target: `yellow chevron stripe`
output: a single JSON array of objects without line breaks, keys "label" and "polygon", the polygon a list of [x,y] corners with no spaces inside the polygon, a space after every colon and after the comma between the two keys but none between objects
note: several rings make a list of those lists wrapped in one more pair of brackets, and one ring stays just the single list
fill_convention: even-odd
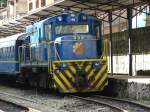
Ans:
[{"label": "yellow chevron stripe", "polygon": [[69,67],[74,74],[76,73],[76,69],[72,66],[69,66]]},{"label": "yellow chevron stripe", "polygon": [[91,65],[87,65],[85,69],[86,72],[88,72],[89,68],[90,70]]},{"label": "yellow chevron stripe", "polygon": [[57,68],[55,64],[53,64],[53,69],[57,69]]},{"label": "yellow chevron stripe", "polygon": [[88,81],[89,79],[93,74],[94,76],[94,69],[92,69],[89,74],[88,77]]},{"label": "yellow chevron stripe", "polygon": [[65,76],[64,78],[64,76],[60,71],[59,75],[67,85],[69,88],[75,91],[76,91],[72,86],[68,80],[67,80]]},{"label": "yellow chevron stripe", "polygon": [[108,85],[108,81],[106,82],[101,86],[103,87],[99,86],[100,87],[102,88],[98,88],[98,90],[103,91],[104,87]]},{"label": "yellow chevron stripe", "polygon": [[54,77],[54,79],[61,88],[63,91],[67,91],[67,89],[66,88],[58,78],[55,74]]},{"label": "yellow chevron stripe", "polygon": [[101,74],[102,76],[102,72],[107,68],[107,65],[104,65],[100,70],[95,77],[95,79],[92,83],[91,85],[93,85],[99,78]]},{"label": "yellow chevron stripe", "polygon": [[84,66],[82,65],[86,62],[83,62],[85,61],[81,62],[80,66]]},{"label": "yellow chevron stripe", "polygon": [[96,86],[97,90],[98,88],[103,82],[107,77],[107,73],[105,73],[101,80],[99,82]]},{"label": "yellow chevron stripe", "polygon": [[65,70],[65,72],[68,77],[73,79],[73,82],[75,82],[75,79],[71,73],[67,70]]}]

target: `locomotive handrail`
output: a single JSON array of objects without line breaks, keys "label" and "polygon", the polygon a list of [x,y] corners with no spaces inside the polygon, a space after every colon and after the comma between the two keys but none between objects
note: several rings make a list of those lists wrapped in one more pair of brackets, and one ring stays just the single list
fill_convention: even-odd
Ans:
[{"label": "locomotive handrail", "polygon": [[[109,50],[108,49],[109,48],[109,40],[107,39],[102,40],[104,41],[104,48],[103,48],[103,53],[102,55],[105,61],[106,60],[106,62],[108,66],[108,57],[107,56]],[[107,71],[110,71],[107,69]],[[108,67],[107,68],[108,68]]]},{"label": "locomotive handrail", "polygon": [[[61,40],[61,42],[65,42],[72,41],[91,41],[94,40],[92,41],[96,40],[100,40],[98,39],[84,39],[82,40]],[[51,42],[56,42],[54,41],[53,41]]]},{"label": "locomotive handrail", "polygon": [[[50,54],[51,56],[50,52],[51,54],[51,49],[47,49],[48,53],[48,71],[51,75],[52,73],[52,61],[50,59]],[[51,42],[48,42],[49,47],[52,43],[53,44],[52,40]]]},{"label": "locomotive handrail", "polygon": [[102,57],[103,55],[106,60],[107,60],[107,56],[109,44],[109,40],[108,39],[104,39],[104,45]]},{"label": "locomotive handrail", "polygon": [[[94,61],[100,61],[105,63],[106,62],[107,62],[108,44],[109,46],[108,39],[104,39],[103,51],[102,56],[98,59],[89,59],[87,60]],[[55,53],[55,62],[61,61],[62,62],[67,62],[67,60],[61,60],[60,56],[59,55],[58,51],[56,47],[56,44],[59,44],[54,42],[56,41],[49,41],[51,42],[46,42],[38,43],[38,45],[42,45],[46,44],[50,47],[51,46],[53,45],[54,47]],[[18,51],[18,62],[21,63],[21,56],[20,52],[21,48],[25,48],[24,49],[28,47],[30,52],[30,63],[32,64],[33,61],[32,56],[32,47],[30,46],[36,45],[37,47],[37,43],[30,43],[28,44],[24,44],[21,46],[19,46]],[[48,69],[49,73],[52,73],[52,61],[50,57],[51,57],[51,49],[49,48],[47,50],[48,54],[47,52],[48,62],[47,61],[48,65]],[[99,40],[97,39],[86,39],[82,40],[61,40],[61,42],[65,42],[78,41],[90,41]],[[83,59],[84,60],[75,60],[78,61],[87,61]],[[25,52],[24,54],[24,60],[25,58]],[[57,58],[58,56],[58,61],[56,61],[57,60],[56,56]],[[27,50],[23,51],[26,52],[26,51]],[[69,61],[70,63],[70,60]]]}]

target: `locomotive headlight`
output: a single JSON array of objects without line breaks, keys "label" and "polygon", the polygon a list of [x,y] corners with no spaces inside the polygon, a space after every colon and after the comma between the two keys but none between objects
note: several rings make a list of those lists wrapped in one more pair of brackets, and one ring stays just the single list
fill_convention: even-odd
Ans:
[{"label": "locomotive headlight", "polygon": [[75,18],[71,18],[71,21],[75,22],[76,21]]},{"label": "locomotive headlight", "polygon": [[62,17],[60,15],[58,18],[59,21],[62,21]]},{"label": "locomotive headlight", "polygon": [[93,66],[96,68],[100,68],[100,63],[99,62],[95,62],[94,64],[93,62]]},{"label": "locomotive headlight", "polygon": [[100,64],[97,62],[95,62],[95,66],[99,66]]},{"label": "locomotive headlight", "polygon": [[75,14],[73,13],[72,12],[71,17],[75,17]]},{"label": "locomotive headlight", "polygon": [[62,69],[66,69],[68,66],[68,64],[66,63],[62,63],[61,66]]}]

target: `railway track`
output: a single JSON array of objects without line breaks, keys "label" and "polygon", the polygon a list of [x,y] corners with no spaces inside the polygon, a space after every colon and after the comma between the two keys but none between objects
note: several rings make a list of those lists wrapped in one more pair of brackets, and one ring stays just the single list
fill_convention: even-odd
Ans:
[{"label": "railway track", "polygon": [[[36,103],[38,102],[28,99],[15,95],[14,95],[7,93],[0,92],[0,96],[4,97],[2,98],[0,98],[0,102],[5,102],[3,103],[10,104],[5,106],[13,105],[11,106],[15,108],[12,108],[15,110],[9,111],[7,107],[7,111],[5,111],[5,110],[4,108],[4,112],[40,112],[40,111],[34,109],[24,105],[18,102],[14,102],[10,100],[9,99],[9,98],[18,99],[30,102],[35,103]],[[0,112],[1,112],[1,105],[0,107]],[[17,111],[20,110],[22,111]]]},{"label": "railway track", "polygon": [[[82,110],[79,108],[82,108],[88,112],[88,109],[91,109],[92,111],[92,107],[98,109],[105,110],[103,112],[150,112],[150,107],[144,105],[139,103],[126,100],[123,100],[116,98],[107,97],[103,96],[95,95],[87,96],[86,94],[86,97],[72,95],[68,96],[68,93],[65,98],[66,100],[69,99],[70,99],[70,96],[77,99],[80,99],[76,101],[76,100],[71,98],[71,102],[75,102],[75,104],[69,104],[72,106],[68,106],[68,103],[67,103],[63,105],[63,102],[61,105],[63,106],[59,106],[58,111],[59,109],[59,108],[63,110],[71,110],[74,108],[75,111],[77,109],[78,111]],[[34,94],[36,93],[35,90],[29,90],[29,92],[25,90],[23,90],[23,95],[21,94],[15,95],[17,94],[12,94],[13,92],[11,94],[10,89],[6,92],[5,88],[8,88],[7,87],[3,87],[1,92],[0,90],[0,98],[3,97],[5,97],[5,99],[9,98],[16,99],[20,102],[20,101],[24,103],[21,104],[25,104],[27,103],[29,107],[38,109],[48,107],[47,109],[49,109],[52,104],[52,103],[49,102],[54,102],[51,100],[54,99],[58,96],[52,97],[50,97],[54,95],[52,95],[44,93],[45,94],[41,93],[43,94],[38,93],[38,95]],[[60,98],[61,98],[62,101],[63,97],[62,98],[60,97],[55,100],[54,101],[55,104],[58,99],[57,106],[51,107],[53,108],[58,107],[59,101],[60,103]],[[14,92],[16,93],[20,93],[19,90],[18,92]],[[40,112],[38,111],[31,111],[34,112]],[[101,112],[102,111],[95,111],[97,112]],[[28,96],[33,96],[31,97],[26,97]],[[96,112],[94,111],[93,111],[91,112]],[[34,106],[29,106],[32,105]],[[16,90],[15,88],[14,90]],[[37,108],[38,106],[39,108]]]},{"label": "railway track", "polygon": [[[29,112],[30,109],[26,107],[19,104],[14,103],[10,101],[7,101],[3,99],[0,99],[0,112]],[[31,112],[31,111],[30,110],[30,112]]]},{"label": "railway track", "polygon": [[93,103],[97,104],[102,105],[107,108],[110,108],[110,111],[113,112],[129,112],[125,110],[116,106],[114,106],[106,102],[95,99],[94,99],[90,97],[86,98],[88,97],[74,96],[76,95],[69,95],[72,97],[83,100]]},{"label": "railway track", "polygon": [[140,103],[127,100],[121,99],[110,97],[103,96],[97,95],[92,96],[88,97],[85,97],[72,95],[70,96],[73,97],[83,100],[95,103],[109,107],[115,112],[150,112],[150,107],[146,105]]}]

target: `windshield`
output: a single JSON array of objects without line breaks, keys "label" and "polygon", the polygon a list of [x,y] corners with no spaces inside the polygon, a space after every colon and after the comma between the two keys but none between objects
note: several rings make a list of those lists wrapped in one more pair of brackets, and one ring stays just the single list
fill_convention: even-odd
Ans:
[{"label": "windshield", "polygon": [[64,34],[77,33],[88,33],[89,32],[89,28],[88,25],[58,25],[60,26],[56,26],[55,29],[56,34]]}]

